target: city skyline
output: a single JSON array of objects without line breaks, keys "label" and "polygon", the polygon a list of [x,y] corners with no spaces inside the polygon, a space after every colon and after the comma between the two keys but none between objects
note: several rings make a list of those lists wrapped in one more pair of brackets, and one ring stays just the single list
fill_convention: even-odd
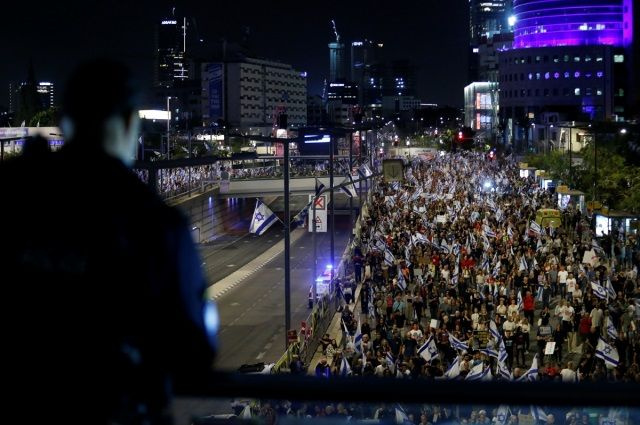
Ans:
[{"label": "city skyline", "polygon": [[[327,43],[335,40],[330,20],[334,18],[342,40],[347,44],[367,38],[379,40],[392,50],[391,59],[407,58],[417,65],[418,96],[428,102],[462,106],[463,98],[460,88],[466,84],[467,68],[466,47],[469,41],[468,26],[469,11],[464,0],[450,2],[402,2],[389,5],[383,2],[351,2],[345,5],[334,2],[325,3],[325,7],[303,9],[296,3],[286,1],[276,8],[265,5],[220,5],[216,8],[191,2],[180,3],[143,1],[131,4],[118,1],[112,6],[99,5],[86,6],[74,1],[65,3],[67,7],[43,6],[27,29],[19,20],[12,20],[0,30],[5,40],[16,40],[8,45],[8,55],[13,59],[0,70],[0,84],[8,89],[8,84],[25,78],[29,59],[33,60],[37,79],[54,81],[60,94],[67,76],[75,64],[96,56],[105,56],[124,61],[131,66],[143,90],[148,91],[153,82],[154,27],[161,19],[169,16],[174,6],[177,16],[193,17],[191,27],[196,40],[202,39],[201,51],[211,51],[223,36],[232,41],[238,40],[248,33],[251,46],[256,56],[291,64],[297,69],[308,72],[308,94],[321,94],[324,79],[329,77]],[[10,15],[19,16],[26,12],[22,6],[13,4],[7,7]],[[2,90],[0,105],[8,107],[7,90]],[[381,13],[367,13],[374,8]],[[451,63],[457,66],[442,66]]]}]

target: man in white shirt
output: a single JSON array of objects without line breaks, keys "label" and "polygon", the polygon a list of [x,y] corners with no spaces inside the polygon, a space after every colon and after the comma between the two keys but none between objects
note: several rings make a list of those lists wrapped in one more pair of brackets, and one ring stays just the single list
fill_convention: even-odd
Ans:
[{"label": "man in white shirt", "polygon": [[577,375],[576,371],[573,370],[573,362],[569,361],[566,366],[565,368],[560,371],[561,379],[563,383],[572,383],[577,382]]},{"label": "man in white shirt", "polygon": [[560,270],[558,272],[558,283],[561,294],[561,295],[564,299],[566,296],[566,284],[568,276],[568,272],[566,271],[564,266],[560,266]]},{"label": "man in white shirt", "polygon": [[564,332],[568,334],[568,333],[573,331],[572,321],[575,313],[574,309],[569,303],[565,303],[561,310],[562,325]]},{"label": "man in white shirt", "polygon": [[576,289],[576,286],[577,282],[572,273],[568,273],[568,277],[566,280],[567,293],[567,297],[568,301],[573,299],[573,294]]}]

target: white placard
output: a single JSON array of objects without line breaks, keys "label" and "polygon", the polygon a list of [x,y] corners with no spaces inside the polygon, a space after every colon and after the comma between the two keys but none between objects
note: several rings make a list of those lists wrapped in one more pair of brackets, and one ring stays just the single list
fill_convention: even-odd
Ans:
[{"label": "white placard", "polygon": [[544,354],[547,355],[553,355],[555,351],[555,346],[556,342],[555,341],[551,341],[546,343]]},{"label": "white placard", "polygon": [[430,328],[437,329],[439,321],[436,319],[431,319],[430,324]]}]

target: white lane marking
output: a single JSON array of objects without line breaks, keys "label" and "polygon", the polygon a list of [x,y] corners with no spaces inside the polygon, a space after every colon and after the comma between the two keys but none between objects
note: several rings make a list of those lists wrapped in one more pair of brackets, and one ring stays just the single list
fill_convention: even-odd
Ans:
[{"label": "white lane marking", "polygon": [[265,350],[269,350],[272,346],[274,344],[270,343],[267,343],[264,347]]},{"label": "white lane marking", "polygon": [[229,305],[233,306],[236,306],[241,305],[237,302],[234,302]]},{"label": "white lane marking", "polygon": [[261,352],[256,356],[256,360],[259,360],[263,358],[266,353],[267,352]]},{"label": "white lane marking", "polygon": [[227,267],[232,268],[230,267],[235,267],[235,264],[228,264]]}]

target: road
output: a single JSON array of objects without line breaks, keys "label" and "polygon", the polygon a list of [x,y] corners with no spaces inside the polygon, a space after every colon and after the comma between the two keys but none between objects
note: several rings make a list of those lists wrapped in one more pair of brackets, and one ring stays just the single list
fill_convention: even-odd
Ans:
[{"label": "road", "polygon": [[[216,364],[221,369],[236,370],[241,364],[276,361],[284,351],[285,340],[284,305],[284,254],[280,253],[257,272],[217,299],[221,321],[221,350]],[[208,284],[212,285],[245,265],[279,242],[284,237],[283,226],[277,222],[263,236],[249,235],[248,230],[255,205],[255,198],[223,198],[210,194],[187,201],[178,207],[190,218],[192,226],[200,228],[200,240],[204,241],[199,247]],[[291,246],[291,301],[292,327],[298,329],[301,321],[306,319],[309,313],[308,304],[308,292],[312,281],[315,256],[311,234],[306,233]],[[336,215],[335,258],[339,260],[350,235],[349,217],[343,209],[348,205],[343,196],[336,196],[336,205],[344,215]],[[316,234],[318,273],[330,262],[330,237],[328,233]],[[292,217],[303,208],[308,200],[307,195],[292,195],[291,200],[291,213]],[[263,197],[263,201],[282,217],[283,201],[281,197]]]},{"label": "road", "polygon": [[[219,369],[236,370],[240,365],[259,362],[275,362],[284,352],[285,343],[284,310],[284,255],[282,252],[259,271],[218,299],[221,322],[220,340],[221,348],[216,364]],[[306,319],[309,313],[308,304],[308,293],[312,280],[314,263],[312,235],[307,233],[292,245],[291,254],[291,325],[298,330],[301,321]],[[336,217],[335,256],[340,257],[346,245],[350,231],[348,217]],[[326,233],[317,235],[318,269],[324,268],[329,262],[330,252],[330,237]]]}]

